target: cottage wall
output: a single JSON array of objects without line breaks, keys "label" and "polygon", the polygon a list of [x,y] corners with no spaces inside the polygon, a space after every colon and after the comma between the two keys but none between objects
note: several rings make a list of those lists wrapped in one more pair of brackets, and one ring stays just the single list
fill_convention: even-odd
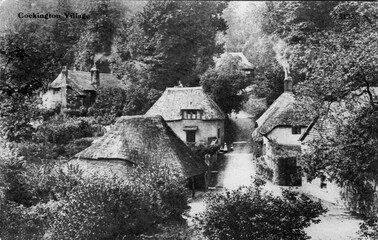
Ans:
[{"label": "cottage wall", "polygon": [[204,144],[207,143],[209,138],[217,138],[218,133],[218,129],[220,129],[220,139],[218,139],[218,143],[221,144],[224,142],[224,120],[205,120],[207,121],[199,120],[181,120],[179,121],[167,121],[168,126],[170,127],[183,142],[186,142],[186,131],[182,130],[186,126],[197,126],[198,128],[195,134],[195,139],[197,144],[202,143]]},{"label": "cottage wall", "polygon": [[[276,127],[266,136],[268,137],[263,137],[263,157],[266,164],[273,172],[273,181],[280,185],[284,185],[289,184],[287,178],[292,174],[294,177],[297,173],[298,161],[295,161],[295,157],[291,154],[286,157],[284,155],[280,156],[276,154],[273,148],[277,145],[292,146],[302,146],[299,140],[300,134],[292,134],[292,127]],[[302,127],[300,132],[304,132],[306,128]],[[299,182],[295,184],[300,184]]]},{"label": "cottage wall", "polygon": [[42,95],[42,102],[44,107],[50,109],[51,109],[61,104],[62,100],[62,96],[60,88],[59,90],[57,90],[49,89],[46,93]]},{"label": "cottage wall", "polygon": [[[291,145],[300,145],[299,136],[300,138],[301,134],[292,134],[292,128],[290,127],[276,127],[268,134],[269,138],[276,141],[278,144]],[[303,133],[306,129],[306,127],[301,127],[301,133]]]}]

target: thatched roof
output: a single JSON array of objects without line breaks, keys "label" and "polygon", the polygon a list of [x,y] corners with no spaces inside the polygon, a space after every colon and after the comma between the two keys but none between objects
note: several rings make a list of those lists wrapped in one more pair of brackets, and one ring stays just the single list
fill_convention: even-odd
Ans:
[{"label": "thatched roof", "polygon": [[196,110],[202,110],[202,120],[208,120],[225,119],[226,117],[222,110],[219,107],[204,91],[202,87],[187,87],[181,88],[167,88],[159,99],[155,103],[147,112],[146,115],[160,115],[167,121],[182,120],[181,110],[185,109]]},{"label": "thatched roof", "polygon": [[228,61],[226,59],[230,56],[238,59],[238,65],[239,69],[253,69],[254,67],[245,56],[242,52],[228,52],[221,54],[222,55],[218,58],[215,58],[214,61],[216,65],[214,66],[218,67],[224,64],[224,61]]},{"label": "thatched roof", "polygon": [[272,152],[276,159],[277,158],[286,158],[297,157],[301,152],[301,146],[299,145],[286,145],[280,144],[276,146],[275,145],[272,149]]},{"label": "thatched roof", "polygon": [[293,107],[295,100],[294,96],[292,92],[285,92],[281,94],[256,122],[258,127],[253,131],[252,136],[255,140],[261,140],[261,137],[267,134],[272,131],[275,127],[282,126],[291,126],[295,125],[302,126],[307,126],[310,121],[306,122],[307,121],[299,121],[295,119]]},{"label": "thatched roof", "polygon": [[138,164],[142,163],[148,164],[154,162],[160,162],[167,165],[173,169],[177,170],[181,175],[187,178],[204,173],[207,169],[207,165],[200,159],[187,147],[185,143],[181,141],[165,122],[161,116],[140,116],[125,116],[118,118],[117,122],[112,127],[103,137],[93,142],[91,146],[79,153],[75,155],[76,158],[97,161],[95,160],[104,161],[120,160]]},{"label": "thatched roof", "polygon": [[[84,91],[96,91],[95,87],[91,84],[91,73],[89,72],[77,71],[68,70],[68,73],[67,86],[80,93]],[[100,87],[121,87],[122,85],[120,81],[116,77],[111,74],[105,73],[100,73]],[[60,88],[62,87],[63,79],[64,75],[61,72],[56,79],[48,86],[51,88]]]}]

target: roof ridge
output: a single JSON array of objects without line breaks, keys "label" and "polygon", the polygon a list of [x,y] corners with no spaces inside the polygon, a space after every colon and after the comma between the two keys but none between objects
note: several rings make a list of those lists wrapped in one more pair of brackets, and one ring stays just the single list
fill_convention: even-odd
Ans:
[{"label": "roof ridge", "polygon": [[195,87],[174,87],[166,88],[166,90],[181,90],[196,89],[203,89],[202,86],[199,86]]}]

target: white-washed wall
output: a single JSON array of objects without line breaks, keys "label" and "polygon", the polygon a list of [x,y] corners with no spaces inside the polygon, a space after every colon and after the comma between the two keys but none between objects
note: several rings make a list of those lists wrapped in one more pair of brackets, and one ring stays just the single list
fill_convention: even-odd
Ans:
[{"label": "white-washed wall", "polygon": [[[301,134],[292,134],[292,127],[277,127],[273,129],[268,135],[269,138],[276,141],[278,144],[289,145],[300,145],[299,136],[300,138]],[[306,127],[302,127],[301,129],[301,133],[303,133],[306,129]]]},{"label": "white-washed wall", "polygon": [[215,137],[216,138],[218,133],[218,129],[220,129],[220,143],[223,143],[224,139],[224,121],[222,120],[209,120],[205,121],[201,120],[181,120],[179,121],[171,121],[167,122],[167,123],[180,139],[184,142],[186,142],[186,133],[187,132],[182,129],[186,126],[196,126],[199,128],[197,129],[195,139],[196,137],[196,143],[207,143],[209,138]]},{"label": "white-washed wall", "polygon": [[61,104],[62,100],[62,95],[60,90],[56,91],[55,89],[55,94],[53,89],[49,89],[46,93],[42,95],[42,101],[43,107],[50,109],[53,108],[58,105]]}]

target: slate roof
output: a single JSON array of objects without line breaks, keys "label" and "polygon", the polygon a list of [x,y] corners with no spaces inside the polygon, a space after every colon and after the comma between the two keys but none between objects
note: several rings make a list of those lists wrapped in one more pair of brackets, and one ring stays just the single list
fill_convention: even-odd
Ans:
[{"label": "slate roof", "polygon": [[293,106],[295,102],[294,96],[292,92],[284,92],[276,99],[256,122],[258,126],[252,133],[252,137],[256,140],[261,140],[262,136],[267,134],[272,131],[275,127],[280,126],[292,126],[296,125],[301,126],[307,126],[310,121],[299,121],[295,119]]},{"label": "slate roof", "polygon": [[167,88],[159,99],[155,103],[147,112],[146,115],[160,115],[167,121],[182,120],[181,111],[183,109],[198,110],[202,110],[202,120],[213,120],[224,119],[227,117],[224,113],[219,107],[204,91],[202,87],[186,87],[182,88]]},{"label": "slate roof", "polygon": [[166,123],[161,116],[152,116],[139,115],[135,116],[124,116],[120,117],[107,133],[102,137],[94,141],[90,147],[75,155],[75,158],[82,159],[88,163],[90,159],[95,165],[96,161],[127,161],[138,165],[142,162],[147,165],[153,162],[160,162],[177,171],[181,175],[187,178],[199,175],[203,173],[207,170],[207,165],[189,149],[184,142],[182,142]]},{"label": "slate roof", "polygon": [[[91,84],[91,73],[89,72],[68,70],[68,73],[67,86],[71,87],[74,90],[80,93],[84,91],[96,91],[95,87]],[[121,87],[122,85],[120,81],[116,77],[111,74],[107,73],[100,73],[100,87]],[[48,86],[51,88],[61,88],[64,76],[62,72],[58,75],[58,77]]]}]

